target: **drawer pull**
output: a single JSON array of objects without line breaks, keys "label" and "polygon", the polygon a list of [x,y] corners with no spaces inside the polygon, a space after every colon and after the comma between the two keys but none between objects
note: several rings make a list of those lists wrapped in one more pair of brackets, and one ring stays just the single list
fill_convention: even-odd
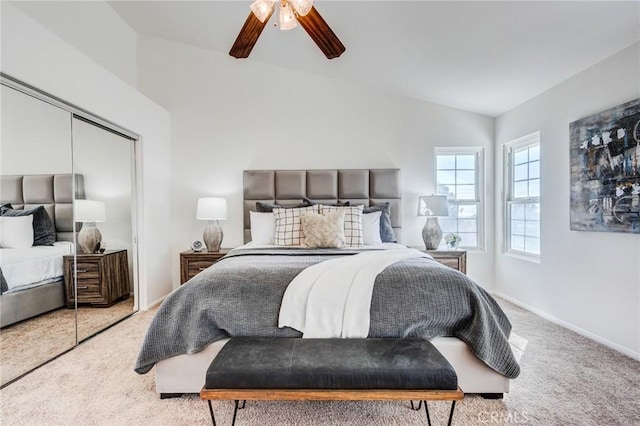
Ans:
[{"label": "drawer pull", "polygon": [[197,270],[202,271],[203,271],[208,268],[205,267],[201,267]]},{"label": "drawer pull", "polygon": [[79,286],[78,285],[77,290],[86,290],[90,288],[87,286]]},{"label": "drawer pull", "polygon": [[86,273],[89,271],[87,270],[78,270],[74,271],[74,273]]}]

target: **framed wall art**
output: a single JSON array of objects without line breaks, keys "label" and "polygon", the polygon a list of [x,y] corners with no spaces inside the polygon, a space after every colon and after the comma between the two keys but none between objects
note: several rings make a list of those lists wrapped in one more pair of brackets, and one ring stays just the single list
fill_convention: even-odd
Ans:
[{"label": "framed wall art", "polygon": [[570,123],[570,226],[572,230],[585,231],[640,233],[640,98]]}]

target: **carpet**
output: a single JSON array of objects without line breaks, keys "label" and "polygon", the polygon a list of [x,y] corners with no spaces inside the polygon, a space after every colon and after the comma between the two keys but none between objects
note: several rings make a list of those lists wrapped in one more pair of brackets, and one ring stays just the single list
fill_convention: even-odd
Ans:
[{"label": "carpet", "polygon": [[[75,323],[76,325],[75,311],[71,309],[61,308],[12,325],[0,330],[0,384],[4,384],[74,346],[76,342]],[[114,323],[120,319],[130,314],[133,310],[133,298],[131,297],[106,308],[96,308],[89,306],[79,306],[77,315],[78,333],[78,339],[82,340]]]},{"label": "carpet", "polygon": [[[454,425],[634,425],[640,418],[640,363],[623,355],[540,318],[507,302],[499,300],[513,323],[518,345],[524,351],[521,356],[522,375],[512,382],[511,392],[502,400],[485,400],[477,396],[467,396],[456,408]],[[145,331],[153,315],[152,311],[137,314],[82,344],[73,350],[0,391],[0,419],[3,425],[203,425],[211,424],[206,404],[194,395],[161,401],[155,392],[153,371],[143,377],[133,372],[133,365]],[[324,402],[310,401],[256,402],[248,401],[246,409],[239,411],[237,425],[422,425],[426,424],[424,412],[411,412],[408,402]],[[449,402],[429,402],[433,424],[446,424]],[[234,403],[215,401],[214,405],[219,425],[230,424]]]}]

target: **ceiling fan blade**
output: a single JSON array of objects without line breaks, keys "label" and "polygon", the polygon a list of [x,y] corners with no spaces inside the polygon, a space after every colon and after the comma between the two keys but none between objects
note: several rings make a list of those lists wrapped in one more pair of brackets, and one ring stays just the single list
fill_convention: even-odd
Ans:
[{"label": "ceiling fan blade", "polygon": [[297,16],[297,19],[300,24],[323,52],[328,59],[332,59],[338,57],[346,50],[344,46],[322,17],[313,6],[307,15],[303,16]]},{"label": "ceiling fan blade", "polygon": [[247,58],[252,50],[268,21],[273,13],[274,7],[271,12],[264,22],[261,22],[251,11],[249,14],[229,53],[232,56],[239,59],[242,58]]}]

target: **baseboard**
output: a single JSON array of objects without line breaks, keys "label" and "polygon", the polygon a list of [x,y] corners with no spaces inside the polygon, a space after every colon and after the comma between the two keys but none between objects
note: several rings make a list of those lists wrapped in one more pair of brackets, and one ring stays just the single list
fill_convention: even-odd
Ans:
[{"label": "baseboard", "polygon": [[581,328],[558,318],[541,310],[512,297],[497,291],[493,291],[492,294],[518,306],[547,320],[568,329],[589,339],[595,341],[634,359],[640,362],[640,353],[635,352],[627,348]]},{"label": "baseboard", "polygon": [[150,303],[146,308],[145,308],[140,309],[144,311],[149,310],[155,308],[155,307],[160,305],[168,295],[165,295],[155,301]]}]

